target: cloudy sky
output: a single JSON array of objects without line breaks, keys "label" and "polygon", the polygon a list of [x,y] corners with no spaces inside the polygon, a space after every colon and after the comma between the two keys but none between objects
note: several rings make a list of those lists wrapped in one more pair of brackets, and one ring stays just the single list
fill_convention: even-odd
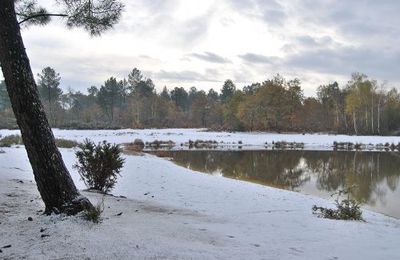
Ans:
[{"label": "cloudy sky", "polygon": [[[134,66],[143,71],[146,76],[152,78],[159,90],[165,85],[171,88],[177,86],[220,89],[223,82],[230,77],[240,88],[252,82],[260,82],[278,73],[288,78],[298,77],[301,81],[307,96],[314,95],[317,86],[335,81],[345,84],[353,71],[362,72],[379,81],[387,80],[394,86],[400,83],[400,0],[294,0],[288,1],[266,0],[125,0],[126,9],[120,22],[114,29],[97,38],[92,38],[85,32],[79,29],[67,30],[59,19],[44,27],[33,27],[23,30],[23,36],[35,75],[45,66],[52,66],[61,74],[63,87],[84,90],[92,85],[100,86],[109,76],[125,77]],[[54,10],[50,0],[37,0],[50,10]]]}]

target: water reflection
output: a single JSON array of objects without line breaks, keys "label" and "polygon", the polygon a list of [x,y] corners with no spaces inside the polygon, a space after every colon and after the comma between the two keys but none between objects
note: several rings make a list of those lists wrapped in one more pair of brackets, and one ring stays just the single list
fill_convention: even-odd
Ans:
[{"label": "water reflection", "polygon": [[164,156],[172,157],[177,164],[194,170],[212,174],[220,174],[226,177],[235,178],[294,191],[326,197],[339,189],[354,185],[358,187],[352,191],[352,198],[363,203],[367,208],[400,218],[400,192],[397,188],[400,180],[400,155],[396,153],[362,152],[302,151],[172,151],[167,152],[163,151]]}]

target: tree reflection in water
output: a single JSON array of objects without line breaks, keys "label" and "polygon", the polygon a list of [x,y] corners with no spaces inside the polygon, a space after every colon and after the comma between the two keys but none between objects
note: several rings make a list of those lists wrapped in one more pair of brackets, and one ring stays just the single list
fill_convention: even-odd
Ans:
[{"label": "tree reflection in water", "polygon": [[[313,193],[327,197],[332,193],[345,187],[356,186],[351,195],[356,200],[365,204],[371,208],[400,218],[400,211],[393,210],[393,204],[388,195],[395,196],[400,179],[400,154],[387,152],[350,152],[328,151],[294,151],[276,150],[273,151],[163,151],[164,156],[172,157],[175,163],[184,167],[211,174],[220,174],[226,177],[238,179],[294,191]],[[309,190],[311,185],[313,189]]]}]

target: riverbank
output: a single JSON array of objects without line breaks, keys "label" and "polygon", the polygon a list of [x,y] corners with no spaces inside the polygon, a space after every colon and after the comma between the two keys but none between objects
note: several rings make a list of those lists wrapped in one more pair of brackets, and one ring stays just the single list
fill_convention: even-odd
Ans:
[{"label": "riverbank", "polygon": [[[400,221],[374,212],[364,211],[365,222],[336,221],[318,218],[310,212],[313,205],[332,206],[332,202],[314,197],[235,180],[202,174],[177,166],[170,161],[149,155],[137,156],[126,156],[126,164],[114,192],[115,196],[124,195],[127,199],[108,196],[104,200],[105,208],[102,222],[97,225],[85,222],[78,217],[44,216],[37,211],[43,208],[34,184],[30,182],[32,175],[24,148],[4,148],[5,153],[0,154],[0,227],[0,247],[12,245],[2,249],[1,257],[8,258],[48,259],[61,258],[73,259],[89,257],[93,259],[117,258],[122,259],[398,259],[400,252],[397,244],[400,237]],[[73,149],[61,149],[66,164],[79,188],[84,187],[77,174],[71,167],[75,159]],[[85,193],[94,202],[102,200],[98,194]],[[22,183],[11,179],[23,179]]]},{"label": "riverbank", "polygon": [[[400,136],[362,136],[319,134],[283,134],[264,132],[220,132],[206,131],[206,129],[133,129],[111,130],[72,130],[52,129],[56,138],[66,139],[81,142],[87,138],[97,142],[105,140],[109,142],[121,144],[133,142],[137,138],[149,143],[156,141],[172,141],[174,149],[188,149],[190,141],[195,142],[198,140],[204,143],[216,143],[221,150],[239,149],[246,150],[260,150],[276,148],[315,150],[332,150],[336,148],[347,150],[350,148],[354,149],[385,151],[385,149],[391,152],[391,145],[397,146],[400,142]],[[20,134],[19,130],[4,130],[3,128],[0,132],[1,137],[14,134]],[[397,151],[397,147],[392,148]]]}]

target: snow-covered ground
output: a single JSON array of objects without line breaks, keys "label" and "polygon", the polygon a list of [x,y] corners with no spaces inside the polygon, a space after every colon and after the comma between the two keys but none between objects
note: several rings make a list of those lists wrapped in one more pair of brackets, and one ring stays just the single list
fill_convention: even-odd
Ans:
[{"label": "snow-covered ground", "polygon": [[[236,144],[240,141],[243,149],[260,149],[264,148],[265,142],[269,143],[282,141],[304,143],[304,148],[308,150],[328,150],[332,148],[334,142],[347,142],[367,144],[380,144],[391,143],[398,144],[400,141],[400,136],[359,136],[339,135],[317,134],[283,134],[263,132],[236,132],[232,133],[226,132],[209,132],[204,129],[146,129],[142,130],[138,129],[108,130],[68,130],[54,129],[54,135],[58,138],[64,138],[79,141],[83,141],[86,137],[96,142],[105,140],[115,143],[128,143],[132,142],[137,138],[141,139],[146,142],[151,142],[155,140],[167,141],[170,140],[176,143],[177,148],[181,143],[185,143],[191,140],[214,140],[219,143],[223,142],[229,149],[229,145]],[[19,130],[0,130],[0,135],[4,136],[14,134],[19,134]]]},{"label": "snow-covered ground", "polygon": [[[364,210],[365,222],[337,221],[318,218],[312,214],[311,207],[315,204],[327,207],[331,202],[318,198],[231,179],[202,174],[180,167],[169,161],[151,155],[137,156],[125,156],[126,163],[113,194],[127,196],[127,199],[106,196],[103,222],[97,225],[85,222],[75,217],[44,216],[36,211],[43,207],[34,184],[29,182],[33,178],[24,147],[3,148],[5,153],[0,154],[0,248],[7,245],[12,247],[1,249],[0,258],[24,259],[375,259],[400,259],[400,250],[398,243],[400,236],[400,220]],[[180,134],[172,134],[173,130],[158,130],[157,136],[149,135],[153,130],[144,131],[141,135],[133,134],[133,129],[131,134],[115,135],[110,131],[93,132],[91,139],[98,141],[105,139],[119,143],[127,142],[139,137],[147,140],[180,138],[185,141],[198,138],[213,139],[208,132],[197,132],[193,130],[181,130]],[[64,160],[79,188],[85,188],[72,166],[75,161],[73,149],[61,149]],[[78,140],[90,136],[90,132],[56,130],[56,136]],[[268,134],[256,134],[249,138],[249,142],[265,142]],[[217,133],[244,142],[246,134],[238,134],[240,138],[228,133]],[[102,198],[96,194],[84,193],[96,202]],[[313,143],[324,141],[317,134]],[[25,183],[20,183],[12,179],[22,179]],[[32,217],[34,221],[27,221],[28,217]],[[88,133],[85,137],[80,133]]]}]

